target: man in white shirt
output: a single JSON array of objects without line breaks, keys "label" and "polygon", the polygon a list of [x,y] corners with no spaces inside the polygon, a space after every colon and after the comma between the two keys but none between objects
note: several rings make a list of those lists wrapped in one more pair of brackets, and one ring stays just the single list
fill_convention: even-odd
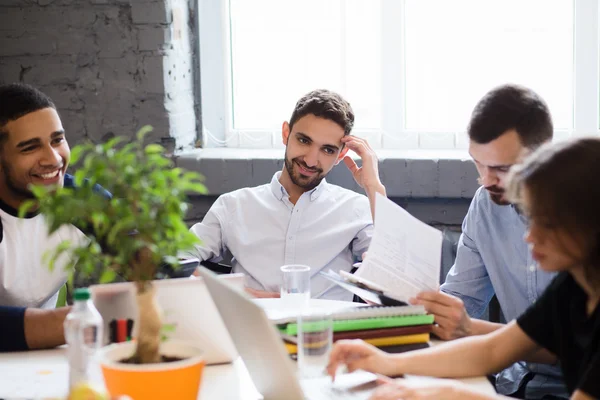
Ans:
[{"label": "man in white shirt", "polygon": [[0,306],[55,308],[60,287],[66,282],[67,276],[65,268],[70,261],[64,259],[52,272],[43,261],[43,256],[46,251],[53,249],[63,240],[80,240],[84,235],[74,227],[64,227],[52,235],[48,235],[48,226],[43,215],[31,212],[20,218],[17,211],[23,202],[33,197],[28,185],[63,185],[70,154],[62,124],[54,105],[48,97],[30,86],[14,84],[0,86]]},{"label": "man in white shirt", "polygon": [[[352,294],[319,276],[319,271],[328,269],[350,271],[354,262],[368,249],[372,235],[374,202],[377,191],[385,196],[385,189],[379,179],[377,157],[366,141],[350,135],[355,118],[349,103],[337,94],[326,90],[315,90],[302,97],[297,103],[289,122],[283,122],[282,139],[286,147],[284,169],[275,174],[269,184],[237,190],[219,197],[201,222],[190,228],[203,242],[188,254],[204,260],[218,261],[227,249],[233,256],[233,271],[246,273],[247,291],[257,297],[278,297],[281,280],[280,267],[287,264],[303,264],[311,267],[311,294],[313,298],[352,300]],[[324,178],[342,159],[358,183],[366,192],[367,196],[327,183]],[[347,154],[350,149],[362,158],[361,168]]]},{"label": "man in white shirt", "polygon": [[43,216],[33,211],[20,218],[17,211],[24,201],[32,198],[29,184],[64,185],[70,153],[60,119],[53,103],[47,96],[30,86],[19,84],[0,85],[0,352],[52,347],[65,343],[61,325],[70,307],[56,309],[59,288],[67,281],[67,267],[71,261],[63,257],[57,268],[51,272],[43,261],[43,254],[65,239],[82,240],[85,235],[74,227],[65,227],[48,236],[48,226]]}]

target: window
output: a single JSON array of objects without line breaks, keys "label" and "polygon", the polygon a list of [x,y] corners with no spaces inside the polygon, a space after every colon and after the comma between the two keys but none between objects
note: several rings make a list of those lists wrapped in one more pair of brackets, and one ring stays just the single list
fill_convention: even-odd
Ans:
[{"label": "window", "polygon": [[280,146],[281,123],[289,118],[298,98],[314,88],[327,88],[338,92],[351,102],[356,115],[355,134],[366,137],[375,148],[428,149],[466,148],[465,129],[474,106],[481,96],[494,86],[508,82],[520,83],[532,88],[546,100],[552,113],[558,138],[599,132],[598,5],[596,0],[307,0],[300,2],[288,0],[234,0],[215,2],[200,0],[200,37],[203,137],[206,145],[248,148],[267,148]]}]

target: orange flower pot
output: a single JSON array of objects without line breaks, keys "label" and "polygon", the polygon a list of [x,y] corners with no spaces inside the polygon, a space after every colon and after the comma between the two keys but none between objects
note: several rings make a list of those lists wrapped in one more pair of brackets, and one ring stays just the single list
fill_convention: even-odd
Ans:
[{"label": "orange flower pot", "polygon": [[134,400],[170,399],[187,400],[197,400],[203,369],[205,365],[201,350],[194,346],[180,341],[168,341],[161,344],[160,353],[167,356],[181,358],[181,361],[151,364],[125,364],[118,361],[131,357],[135,350],[135,342],[128,342],[107,346],[102,351],[100,363],[107,390],[113,397],[127,395]]}]

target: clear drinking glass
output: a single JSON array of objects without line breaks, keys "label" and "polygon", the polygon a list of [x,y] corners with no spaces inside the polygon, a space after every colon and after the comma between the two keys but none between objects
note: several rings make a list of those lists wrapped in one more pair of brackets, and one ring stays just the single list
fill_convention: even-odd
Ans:
[{"label": "clear drinking glass", "polygon": [[331,315],[327,310],[313,308],[302,313],[298,318],[298,326],[297,339],[298,345],[297,358],[299,377],[303,379],[321,377],[325,375],[325,369],[328,363],[333,340],[333,323]]},{"label": "clear drinking glass", "polygon": [[310,267],[305,265],[286,265],[281,267],[282,277],[281,292],[280,290],[281,300],[285,307],[290,308],[297,308],[301,309],[309,306],[310,298]]}]

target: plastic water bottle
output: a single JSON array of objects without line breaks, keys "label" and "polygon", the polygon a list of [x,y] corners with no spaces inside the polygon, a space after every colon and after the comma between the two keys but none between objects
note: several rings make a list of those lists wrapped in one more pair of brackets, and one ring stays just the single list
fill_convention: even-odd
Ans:
[{"label": "plastic water bottle", "polygon": [[102,317],[92,302],[89,290],[87,288],[75,289],[74,296],[74,304],[71,310],[66,317],[64,324],[64,328],[65,338],[68,345],[67,351],[69,366],[69,387],[72,388],[81,383],[90,383],[90,368],[91,364],[94,360],[96,351],[102,344],[103,332],[102,334],[103,322]]}]

